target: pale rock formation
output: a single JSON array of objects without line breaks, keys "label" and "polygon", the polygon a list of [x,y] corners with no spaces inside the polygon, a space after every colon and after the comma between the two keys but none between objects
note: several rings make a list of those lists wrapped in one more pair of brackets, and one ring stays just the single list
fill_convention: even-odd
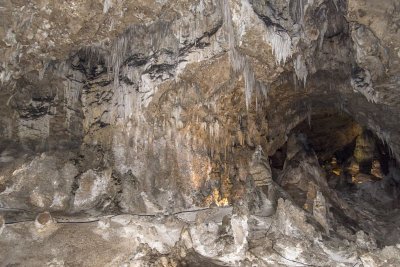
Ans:
[{"label": "pale rock formation", "polygon": [[[0,6],[0,219],[0,257],[3,265],[63,266],[398,266],[399,220],[400,103],[399,99],[400,77],[400,6],[398,0],[270,0],[148,0],[138,1],[118,0],[25,1],[2,0]],[[371,173],[355,165],[378,160],[380,172]],[[277,150],[283,166],[273,163]],[[359,135],[364,131],[371,132],[371,141]]]},{"label": "pale rock formation", "polygon": [[272,182],[272,176],[271,169],[270,167],[268,158],[265,156],[261,146],[258,146],[256,150],[253,155],[251,164],[250,169],[250,173],[252,176],[254,180],[256,186],[270,186]]}]

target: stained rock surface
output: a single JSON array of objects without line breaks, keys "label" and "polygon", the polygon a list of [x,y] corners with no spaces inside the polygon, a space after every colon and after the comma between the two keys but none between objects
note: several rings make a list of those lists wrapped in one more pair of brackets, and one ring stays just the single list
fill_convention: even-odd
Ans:
[{"label": "stained rock surface", "polygon": [[2,0],[0,7],[0,266],[351,266],[400,266],[400,164],[400,3],[396,0],[176,0],[110,0],[32,1]]}]

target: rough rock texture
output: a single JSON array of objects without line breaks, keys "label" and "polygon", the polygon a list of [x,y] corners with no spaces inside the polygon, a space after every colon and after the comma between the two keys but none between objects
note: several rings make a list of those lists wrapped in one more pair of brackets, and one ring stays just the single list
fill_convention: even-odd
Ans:
[{"label": "rough rock texture", "polygon": [[[15,264],[42,266],[116,266],[168,266],[201,263],[255,266],[322,266],[385,266],[398,264],[398,227],[392,225],[398,215],[399,191],[400,127],[400,3],[396,0],[270,0],[150,0],[136,1],[114,0],[32,1],[4,0],[0,5],[0,211],[6,223],[0,222],[0,258],[6,259],[5,266]],[[361,136],[357,140],[354,164],[368,164],[359,167],[369,182],[340,193],[340,186],[349,184],[340,174],[331,179],[319,161],[330,160],[332,155],[355,140],[366,128],[370,131],[376,143],[363,150]],[[383,180],[375,183],[372,178],[377,176],[372,165],[377,150],[382,156],[381,167],[386,169]],[[269,161],[284,145],[287,149],[283,169],[276,168]],[[307,132],[315,147],[308,147],[306,137],[290,135],[295,129]],[[210,212],[190,211],[187,219],[179,217],[182,211],[214,206]],[[336,112],[346,113],[351,119],[329,119]],[[367,200],[379,200],[370,205],[356,201],[360,195]],[[379,211],[379,207],[392,206],[394,211]],[[314,123],[324,125],[314,132]],[[369,223],[382,220],[381,226]],[[233,210],[215,206],[233,206]],[[73,244],[64,251],[64,244]]]}]

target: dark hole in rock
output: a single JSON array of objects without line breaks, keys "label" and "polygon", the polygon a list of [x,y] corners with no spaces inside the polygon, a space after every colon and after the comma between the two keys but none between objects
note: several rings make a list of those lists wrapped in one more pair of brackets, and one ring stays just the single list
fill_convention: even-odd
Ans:
[{"label": "dark hole in rock", "polygon": [[280,170],[284,169],[283,168],[286,157],[286,142],[285,145],[277,150],[270,158],[270,161],[271,167]]},{"label": "dark hole in rock", "polygon": [[[293,129],[287,142],[270,159],[273,172],[274,179],[290,196],[299,206],[315,215],[318,196],[320,191],[328,208],[325,214],[324,220],[318,221],[323,227],[325,223],[331,225],[340,235],[345,234],[337,229],[344,229],[353,234],[360,230],[375,237],[379,246],[396,244],[400,236],[395,222],[400,216],[400,185],[399,166],[387,145],[380,140],[372,131],[361,126],[349,116],[342,114],[329,112],[313,114],[311,118],[311,124],[306,120],[301,123]],[[286,158],[282,166],[283,150]]]}]

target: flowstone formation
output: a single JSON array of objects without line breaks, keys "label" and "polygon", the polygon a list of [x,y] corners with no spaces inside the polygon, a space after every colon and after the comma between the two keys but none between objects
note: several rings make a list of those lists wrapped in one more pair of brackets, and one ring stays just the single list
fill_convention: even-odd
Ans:
[{"label": "flowstone formation", "polygon": [[400,119],[400,3],[396,0],[145,0],[137,1],[115,0],[28,1],[2,0],[0,6],[0,266],[400,266]]}]

